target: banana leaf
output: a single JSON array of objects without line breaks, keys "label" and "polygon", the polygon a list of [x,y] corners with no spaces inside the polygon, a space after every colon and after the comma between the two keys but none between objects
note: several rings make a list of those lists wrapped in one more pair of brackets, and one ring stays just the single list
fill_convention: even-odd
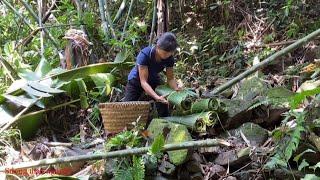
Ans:
[{"label": "banana leaf", "polygon": [[209,111],[210,112],[205,112],[194,114],[189,115],[185,116],[174,116],[162,118],[168,121],[185,125],[186,127],[194,131],[199,132],[206,132],[206,127],[209,126],[213,126],[215,125],[217,120],[218,120],[218,116],[215,112]]},{"label": "banana leaf", "polygon": [[[43,112],[42,114],[40,113],[36,114],[28,113],[30,114],[23,115],[19,118],[16,124],[17,128],[20,130],[22,138],[27,139],[31,137],[36,133],[39,128],[43,118]],[[4,126],[13,119],[18,112],[15,105],[12,104],[14,103],[5,103],[1,105],[0,106],[0,117],[1,115],[0,122],[0,126],[2,127]]]},{"label": "banana leaf", "polygon": [[13,112],[12,112],[10,107],[8,106],[6,105],[8,104],[1,104],[0,107],[0,127],[7,123],[8,121],[9,120],[13,118],[14,116]]},{"label": "banana leaf", "polygon": [[15,104],[20,105],[26,107],[30,105],[36,101],[36,99],[33,99],[20,96],[15,96],[4,94],[3,96],[10,101]]},{"label": "banana leaf", "polygon": [[41,123],[42,123],[44,118],[45,118],[45,114],[43,113],[30,113],[26,115],[20,117],[18,122],[17,124],[17,128],[20,130],[22,138],[25,139],[31,139],[36,133],[40,127]]},{"label": "banana leaf", "polygon": [[203,112],[197,115],[199,115],[199,118],[202,118],[206,125],[209,126],[214,126],[218,120],[219,117],[217,113],[212,111],[208,111],[210,112]]},{"label": "banana leaf", "polygon": [[162,118],[170,122],[177,123],[184,125],[189,129],[193,130],[191,131],[202,132],[206,132],[206,123],[204,120],[204,118],[201,118],[200,114],[192,114],[194,115],[180,116],[174,116]]},{"label": "banana leaf", "polygon": [[40,91],[53,94],[56,94],[64,92],[64,91],[54,88],[52,88],[48,86],[35,81],[30,81],[28,82],[27,82],[29,86],[33,87],[32,88],[37,90]]},{"label": "banana leaf", "polygon": [[105,63],[94,64],[86,66],[85,66],[57,74],[51,76],[52,79],[58,79],[62,81],[69,81],[73,79],[83,78],[90,75],[98,73],[106,73],[110,72],[115,68],[125,68],[130,67],[130,64],[128,63],[120,63],[109,62]]},{"label": "banana leaf", "polygon": [[194,97],[190,95],[190,93],[186,90],[182,91],[176,91],[171,93],[167,98],[170,104],[174,105],[176,109],[186,110],[190,110],[192,105],[193,100],[194,102]]},{"label": "banana leaf", "polygon": [[187,89],[182,91],[175,91],[168,86],[166,85],[161,85],[156,88],[155,91],[158,95],[167,97],[167,101],[168,100],[170,104],[174,105],[176,110],[181,111],[186,111],[191,109],[191,107],[192,103],[197,95],[193,92]]},{"label": "banana leaf", "polygon": [[168,86],[166,85],[161,85],[159,86],[155,89],[155,91],[156,93],[161,96],[167,96],[173,92],[175,91]]},{"label": "banana leaf", "polygon": [[207,99],[202,99],[195,101],[192,105],[191,109],[191,113],[198,113],[207,111],[224,112],[226,111],[226,105],[218,99],[214,98],[209,98]]},{"label": "banana leaf", "polygon": [[173,115],[171,116],[184,116],[192,114],[191,110],[186,110],[176,109],[174,110],[173,110],[171,114]]}]

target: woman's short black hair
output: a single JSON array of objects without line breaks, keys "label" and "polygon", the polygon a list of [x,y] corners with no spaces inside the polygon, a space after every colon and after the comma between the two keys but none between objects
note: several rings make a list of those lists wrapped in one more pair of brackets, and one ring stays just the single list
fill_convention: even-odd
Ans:
[{"label": "woman's short black hair", "polygon": [[160,36],[156,43],[159,48],[165,51],[170,52],[175,51],[178,46],[177,39],[176,41],[176,37],[173,33],[169,32],[166,32]]}]

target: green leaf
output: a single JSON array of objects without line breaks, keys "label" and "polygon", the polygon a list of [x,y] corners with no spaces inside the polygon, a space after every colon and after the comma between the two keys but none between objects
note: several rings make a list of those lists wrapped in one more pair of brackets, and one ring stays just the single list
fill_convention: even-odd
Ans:
[{"label": "green leaf", "polygon": [[106,93],[104,94],[109,95],[111,93],[112,87],[115,81],[115,76],[109,73],[97,73],[99,74],[91,75],[90,76],[96,86],[99,90],[100,94]]},{"label": "green leaf", "polygon": [[81,92],[80,95],[80,101],[81,107],[82,109],[86,109],[90,106],[89,105],[86,94],[83,92]]},{"label": "green leaf", "polygon": [[87,87],[83,79],[76,79],[75,81],[77,82],[79,89],[80,93],[86,93],[87,91]]},{"label": "green leaf", "polygon": [[309,166],[309,162],[308,164],[304,158],[303,160],[300,164],[298,168],[299,172],[300,171],[306,167]]},{"label": "green leaf", "polygon": [[40,91],[48,93],[56,94],[64,92],[65,91],[61,90],[49,87],[50,86],[47,86],[35,81],[30,81],[26,83],[28,83],[28,85],[29,85],[33,88]]},{"label": "green leaf", "polygon": [[165,144],[165,140],[162,134],[159,134],[154,140],[154,141],[151,146],[150,152],[154,155],[158,154],[159,153],[160,153],[163,148]]},{"label": "green leaf", "polygon": [[9,41],[11,42],[7,42],[4,46],[4,53],[7,55],[5,56],[10,56],[14,51],[15,44],[14,41]]},{"label": "green leaf", "polygon": [[79,85],[76,80],[70,80],[72,81],[64,82],[62,83],[60,89],[63,89],[66,93],[69,96],[73,98],[71,99],[78,99],[80,94]]},{"label": "green leaf", "polygon": [[18,73],[19,77],[26,80],[31,81],[39,80],[40,78],[36,73],[28,69],[22,68],[24,69],[19,69]]},{"label": "green leaf", "polygon": [[32,99],[21,96],[15,96],[4,94],[6,95],[3,95],[5,98],[9,100],[15,104],[25,106],[23,107],[27,107],[29,106],[36,101],[36,99]]},{"label": "green leaf", "polygon": [[22,116],[20,117],[17,123],[17,126],[21,133],[22,138],[25,139],[29,139],[35,136],[39,128],[45,117],[45,113],[40,113],[37,111]]},{"label": "green leaf", "polygon": [[145,176],[145,168],[144,163],[142,158],[140,157],[133,156],[133,163],[132,172],[131,172],[133,176],[133,179],[136,180],[143,180]]},{"label": "green leaf", "polygon": [[54,75],[51,78],[55,79],[56,78],[63,81],[69,81],[73,79],[83,78],[90,75],[100,73],[106,73],[111,72],[112,69],[116,67],[123,68],[128,67],[128,64],[123,64],[111,62],[107,62],[109,63],[102,63],[89,65],[74,69],[61,73]]},{"label": "green leaf", "polygon": [[10,74],[15,80],[19,78],[18,76],[18,72],[15,70],[14,69],[6,60],[1,57],[0,58],[0,65],[5,69],[6,73]]},{"label": "green leaf", "polygon": [[114,75],[113,75],[109,73],[96,73],[98,74],[90,75],[91,78],[94,82],[97,87],[105,87],[106,84],[110,84],[111,86],[115,80],[115,79]]},{"label": "green leaf", "polygon": [[134,176],[130,173],[132,172],[126,169],[121,169],[117,170],[114,174],[114,176],[115,180],[134,180],[133,177]]},{"label": "green leaf", "polygon": [[18,90],[27,85],[27,81],[24,79],[21,79],[14,81],[7,90],[6,93],[9,94],[14,92]]},{"label": "green leaf", "polygon": [[308,153],[317,153],[315,151],[311,149],[308,149],[304,151],[296,156],[295,155],[294,161],[297,162],[298,162],[303,154]]},{"label": "green leaf", "polygon": [[20,89],[22,89],[29,94],[39,97],[50,97],[53,95],[46,93],[44,93],[34,89],[29,86],[25,86]]},{"label": "green leaf", "polygon": [[116,55],[114,62],[118,63],[122,63],[123,62],[127,59],[128,55],[127,50],[124,50],[120,52]]},{"label": "green leaf", "polygon": [[320,88],[315,88],[315,89],[304,91],[295,95],[292,99],[290,105],[292,109],[296,109],[302,101],[306,99],[307,96],[312,96],[320,93]]},{"label": "green leaf", "polygon": [[44,58],[41,58],[41,59],[35,71],[36,75],[41,78],[42,77],[44,77],[47,73],[51,71],[52,69],[49,62]]},{"label": "green leaf", "polygon": [[4,104],[0,105],[0,124],[1,126],[8,122],[9,120],[13,118],[14,115],[8,106]]},{"label": "green leaf", "polygon": [[[0,94],[0,102],[5,101],[3,100],[5,99],[3,95]],[[1,104],[2,103],[0,103],[0,104]]]}]

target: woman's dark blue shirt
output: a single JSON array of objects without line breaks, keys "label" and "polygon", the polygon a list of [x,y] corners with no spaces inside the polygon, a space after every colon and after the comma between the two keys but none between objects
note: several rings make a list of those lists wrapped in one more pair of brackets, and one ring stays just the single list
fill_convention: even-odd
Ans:
[{"label": "woman's dark blue shirt", "polygon": [[152,46],[148,46],[141,50],[136,59],[136,64],[134,68],[131,71],[128,76],[128,81],[135,78],[139,80],[139,76],[138,65],[147,66],[149,74],[148,78],[148,82],[151,86],[155,86],[159,85],[160,81],[159,73],[165,69],[163,68],[172,67],[173,67],[174,63],[174,59],[172,55],[168,58],[157,62],[155,57],[155,53],[156,47]]}]

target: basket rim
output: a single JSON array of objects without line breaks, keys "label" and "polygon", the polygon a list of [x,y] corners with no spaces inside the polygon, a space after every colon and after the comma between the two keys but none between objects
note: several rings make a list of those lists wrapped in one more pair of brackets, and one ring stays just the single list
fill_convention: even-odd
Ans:
[{"label": "basket rim", "polygon": [[101,105],[110,105],[114,104],[115,105],[130,104],[150,104],[150,102],[148,101],[128,101],[124,102],[111,102],[99,103],[99,107]]}]

